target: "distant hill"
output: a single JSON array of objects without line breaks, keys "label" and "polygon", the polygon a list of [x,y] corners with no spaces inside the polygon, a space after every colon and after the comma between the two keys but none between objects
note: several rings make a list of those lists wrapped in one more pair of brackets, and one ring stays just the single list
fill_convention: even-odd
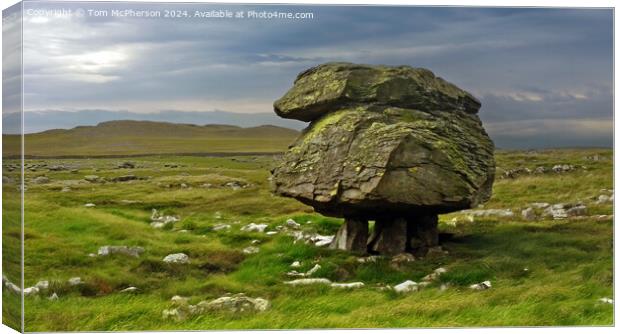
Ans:
[{"label": "distant hill", "polygon": [[[50,130],[25,136],[25,155],[30,156],[50,157],[136,155],[157,154],[246,153],[267,153],[284,151],[299,133],[295,130],[271,125],[266,125],[244,128],[231,125],[200,125],[145,121],[109,121],[93,126],[79,126],[69,130],[59,129]],[[12,156],[20,154],[16,149],[19,139],[18,135],[4,135],[4,156]]]},{"label": "distant hill", "polygon": [[[36,133],[52,129],[71,129],[77,126],[93,126],[103,122],[118,120],[127,120],[184,123],[201,125],[210,124],[228,124],[243,127],[254,127],[268,124],[300,130],[308,124],[300,121],[280,118],[274,112],[258,113],[237,113],[222,111],[162,111],[150,113],[138,113],[126,111],[100,110],[91,110],[68,111],[56,110],[26,111],[24,121],[25,133]],[[14,134],[19,133],[21,122],[20,113],[3,113],[3,134]]]}]

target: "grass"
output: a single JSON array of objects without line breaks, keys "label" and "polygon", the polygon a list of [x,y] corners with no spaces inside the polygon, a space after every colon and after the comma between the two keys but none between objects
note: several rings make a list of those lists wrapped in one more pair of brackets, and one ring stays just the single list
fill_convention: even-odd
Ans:
[{"label": "grass", "polygon": [[[518,214],[512,218],[477,218],[473,223],[461,219],[461,212],[440,216],[440,231],[454,235],[442,245],[450,254],[424,258],[397,269],[390,266],[389,259],[371,263],[359,263],[354,255],[294,242],[289,236],[242,232],[240,228],[249,223],[266,223],[269,231],[292,217],[306,230],[333,235],[342,220],[321,216],[294,200],[274,196],[269,192],[268,171],[275,158],[263,156],[223,157],[153,156],[130,159],[140,167],[133,170],[114,169],[120,159],[95,159],[51,160],[46,163],[75,166],[79,172],[42,170],[25,174],[26,182],[45,173],[52,181],[45,185],[28,184],[25,206],[25,287],[44,279],[52,281],[50,292],[25,299],[25,331],[66,331],[125,330],[347,328],[504,326],[613,325],[613,305],[598,303],[599,298],[612,296],[613,282],[612,219],[551,220],[523,221],[519,211],[531,202],[585,202],[591,214],[612,214],[612,204],[594,204],[602,189],[612,189],[612,150],[503,151],[497,152],[498,176],[505,169],[567,163],[587,167],[563,174],[548,174],[496,180],[493,197],[484,208],[511,208]],[[175,295],[188,296],[192,303],[217,298],[228,292],[269,299],[273,305],[267,312],[251,314],[209,313],[179,322],[162,319],[161,311],[170,307],[170,298]],[[323,286],[291,287],[283,284],[292,261],[302,261],[302,272],[318,263],[323,267],[315,276],[342,282],[363,281],[366,287],[348,292]],[[14,185],[4,185],[3,252],[15,255],[19,250],[19,229],[12,220],[20,203],[10,196]],[[397,284],[405,280],[418,281],[441,265],[449,270],[438,282],[416,293],[400,295],[375,288],[384,284]],[[103,245],[142,246],[146,251],[139,259],[124,256],[88,257]],[[152,208],[182,217],[171,230],[155,230],[148,225]],[[74,183],[89,174],[110,178],[131,173],[147,180],[106,184]],[[191,265],[169,265],[160,261],[166,254],[186,252],[191,258]],[[7,256],[3,260],[6,275],[16,282],[20,264]],[[473,292],[467,286],[490,279],[493,289]],[[79,275],[86,284],[77,289],[67,286],[66,279]],[[249,256],[241,251],[258,239],[260,252]],[[235,191],[224,185],[234,179],[251,185]],[[20,302],[4,290],[4,304],[14,306]],[[15,318],[14,309],[3,308],[4,321]],[[118,293],[129,285],[140,288],[137,294]],[[213,231],[212,227],[221,223],[231,224],[231,230]],[[54,290],[61,298],[55,302],[46,298]],[[584,159],[593,153],[605,158],[598,161]],[[179,168],[163,167],[173,161]],[[95,203],[95,208],[85,208],[84,203]],[[449,284],[447,291],[439,289],[440,284]],[[68,184],[72,191],[60,192]]]}]

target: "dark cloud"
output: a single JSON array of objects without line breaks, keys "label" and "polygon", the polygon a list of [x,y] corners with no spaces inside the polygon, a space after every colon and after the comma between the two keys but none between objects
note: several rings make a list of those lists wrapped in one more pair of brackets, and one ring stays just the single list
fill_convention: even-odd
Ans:
[{"label": "dark cloud", "polygon": [[[87,9],[108,9],[112,8],[206,10],[215,9],[300,12],[313,12],[313,20],[207,19],[99,18],[44,19],[29,17],[25,24],[25,83],[26,110],[75,110],[99,108],[151,112],[168,109],[179,110],[227,110],[237,112],[269,112],[273,101],[287,89],[298,72],[324,61],[346,61],[377,64],[408,65],[430,68],[437,74],[477,95],[483,102],[481,117],[497,142],[528,146],[533,142],[544,142],[556,145],[574,145],[575,138],[585,145],[611,145],[611,130],[603,124],[612,119],[613,11],[608,9],[551,9],[416,7],[289,6],[273,5],[90,3],[58,4],[37,2],[26,5],[32,7],[81,7]],[[565,125],[565,132],[546,131],[545,126],[553,126],[554,120]]]}]

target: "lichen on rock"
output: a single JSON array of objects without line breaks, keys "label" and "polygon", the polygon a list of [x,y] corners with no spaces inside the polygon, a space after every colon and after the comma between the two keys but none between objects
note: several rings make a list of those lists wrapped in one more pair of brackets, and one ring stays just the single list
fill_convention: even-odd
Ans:
[{"label": "lichen on rock", "polygon": [[[416,217],[425,217],[473,207],[489,199],[495,171],[494,146],[477,115],[481,103],[470,94],[436,76],[429,70],[404,66],[396,67],[330,63],[309,69],[298,76],[292,89],[274,103],[275,112],[282,117],[312,121],[282,158],[281,163],[272,171],[274,191],[280,195],[294,198],[313,207],[319,213],[363,223],[369,220],[380,220],[386,224],[402,219],[409,224],[416,224]],[[351,234],[341,230],[340,236],[355,236],[357,241],[334,240],[335,248],[359,248],[359,239],[363,238],[356,229]],[[387,247],[383,248],[400,252],[399,247]],[[407,251],[411,248],[407,241]]]}]

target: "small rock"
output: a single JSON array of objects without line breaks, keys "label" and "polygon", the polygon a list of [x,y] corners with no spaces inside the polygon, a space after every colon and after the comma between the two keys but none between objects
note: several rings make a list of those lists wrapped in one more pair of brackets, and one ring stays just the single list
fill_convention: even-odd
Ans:
[{"label": "small rock", "polygon": [[99,256],[106,256],[114,254],[121,254],[130,256],[134,257],[138,257],[144,252],[144,248],[140,247],[117,246],[103,246],[99,248],[98,253]]},{"label": "small rock", "polygon": [[100,177],[96,175],[86,175],[85,177],[84,175],[84,180],[85,180],[89,182],[94,183],[98,181],[99,181]]},{"label": "small rock", "polygon": [[261,250],[257,247],[251,246],[244,248],[242,252],[245,254],[255,254],[259,252]]},{"label": "small rock", "polygon": [[473,216],[478,216],[485,217],[489,216],[506,217],[513,217],[514,213],[509,209],[486,209],[482,210],[469,210],[463,211]]},{"label": "small rock", "polygon": [[48,297],[48,300],[53,301],[55,301],[59,299],[58,295],[56,295],[58,294],[54,292],[51,296]]},{"label": "small rock", "polygon": [[286,222],[287,227],[289,227],[294,229],[298,229],[302,226],[296,222],[292,219],[288,219]]},{"label": "small rock", "polygon": [[73,277],[68,280],[68,284],[71,286],[75,286],[83,283],[83,282],[80,277]]},{"label": "small rock", "polygon": [[70,192],[71,190],[71,188],[69,187],[63,187],[61,190],[61,192],[65,193],[66,192]]},{"label": "small rock", "polygon": [[298,261],[294,261],[290,266],[290,267],[295,268],[299,268],[301,267],[301,263]]},{"label": "small rock", "polygon": [[132,162],[121,162],[123,163],[119,163],[116,168],[121,169],[131,169],[135,168],[135,164]]},{"label": "small rock", "polygon": [[200,314],[207,310],[226,310],[235,313],[249,311],[253,311],[262,312],[267,310],[271,306],[268,300],[261,298],[252,298],[248,297],[243,294],[237,294],[232,296],[224,296],[209,302],[204,301],[196,305],[196,307],[192,313],[195,314]]},{"label": "small rock", "polygon": [[176,295],[171,298],[171,302],[175,305],[181,306],[183,305],[187,305],[189,300],[188,298],[177,295]]},{"label": "small rock", "polygon": [[529,207],[523,210],[522,210],[521,214],[523,218],[524,219],[530,221],[534,220],[536,219],[536,215],[533,208]]},{"label": "small rock", "polygon": [[277,231],[270,231],[266,232],[266,235],[274,235],[278,233]]},{"label": "small rock", "polygon": [[189,257],[189,256],[183,253],[173,253],[175,254],[170,254],[164,257],[163,260],[164,262],[169,263],[183,264],[187,264],[190,262]]},{"label": "small rock", "polygon": [[131,287],[126,288],[120,291],[120,293],[130,293],[137,292],[138,290],[138,288],[136,287],[131,286]]},{"label": "small rock", "polygon": [[257,224],[251,223],[241,228],[241,231],[252,232],[256,232],[263,233],[268,226],[267,224]]},{"label": "small rock", "polygon": [[231,227],[231,225],[227,224],[218,224],[213,227],[214,232],[215,231],[225,230],[229,230]]},{"label": "small rock", "polygon": [[45,184],[50,183],[50,179],[48,177],[42,176],[40,176],[33,179],[32,183],[37,184]]},{"label": "small rock", "polygon": [[486,290],[491,288],[492,286],[491,282],[489,281],[485,281],[480,283],[471,285],[470,288],[470,289],[477,290]]},{"label": "small rock", "polygon": [[406,293],[411,292],[418,291],[418,285],[416,282],[409,280],[406,281],[401,283],[397,285],[393,288],[395,292],[400,293]]},{"label": "small rock", "polygon": [[544,209],[550,206],[550,204],[548,203],[540,202],[536,202],[534,203],[530,203],[530,206],[534,208],[540,209]]},{"label": "small rock", "polygon": [[39,293],[39,288],[35,287],[27,287],[29,288],[25,288],[23,291],[24,296],[29,296],[34,295]]},{"label": "small rock", "polygon": [[92,208],[97,206],[93,203],[88,203],[84,205],[86,208]]},{"label": "small rock", "polygon": [[613,304],[613,299],[605,297],[604,298],[600,298],[598,301],[602,303],[609,304]]},{"label": "small rock", "polygon": [[333,283],[329,286],[336,288],[347,289],[360,288],[364,286],[364,283],[362,282],[353,282],[351,283]]},{"label": "small rock", "polygon": [[362,263],[376,263],[378,259],[382,258],[381,256],[371,255],[373,256],[361,257],[357,258],[357,262]]},{"label": "small rock", "polygon": [[35,287],[39,289],[40,290],[45,290],[49,288],[49,281],[45,280],[44,281],[40,281],[35,284]]},{"label": "small rock", "polygon": [[284,284],[296,286],[297,285],[301,285],[322,284],[328,284],[328,285],[332,283],[329,279],[323,278],[304,278],[300,279],[297,279],[292,281],[284,282]]},{"label": "small rock", "polygon": [[606,195],[603,194],[603,195],[598,196],[598,198],[596,202],[594,203],[599,204],[613,203],[613,196],[612,194],[610,198],[610,196]]},{"label": "small rock", "polygon": [[445,268],[441,267],[439,268],[438,268],[432,273],[424,277],[422,280],[428,282],[437,280],[441,275],[447,272],[447,271]]}]

